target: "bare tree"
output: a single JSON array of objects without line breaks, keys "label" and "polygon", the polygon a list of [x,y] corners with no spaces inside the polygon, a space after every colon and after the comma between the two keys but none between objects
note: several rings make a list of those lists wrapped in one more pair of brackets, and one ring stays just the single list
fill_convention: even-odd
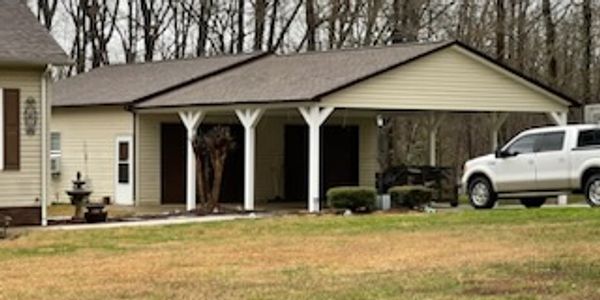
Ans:
[{"label": "bare tree", "polygon": [[53,21],[54,17],[55,17],[58,5],[58,0],[37,0],[37,4],[38,18],[46,28],[48,30],[52,30]]}]

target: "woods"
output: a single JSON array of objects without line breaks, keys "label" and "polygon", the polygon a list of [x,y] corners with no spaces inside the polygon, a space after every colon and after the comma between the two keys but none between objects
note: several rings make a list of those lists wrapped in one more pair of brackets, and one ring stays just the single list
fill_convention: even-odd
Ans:
[{"label": "woods", "polygon": [[[63,45],[76,63],[62,72],[62,76],[71,76],[103,65],[199,57],[257,51],[272,51],[283,54],[299,52],[457,39],[480,50],[527,75],[545,83],[585,103],[600,103],[600,65],[598,44],[600,40],[600,3],[588,0],[276,0],[29,0],[31,7],[45,26],[63,37]],[[423,119],[393,118],[388,124],[394,143],[390,143],[394,163],[427,161],[419,150],[427,146],[419,143],[425,123]],[[459,122],[455,131],[466,134],[457,142],[451,133],[438,155],[441,163],[458,167],[465,157],[489,151],[489,142],[476,142],[487,137],[488,129],[475,122]],[[510,116],[500,138],[505,140],[517,130],[547,121],[526,115]],[[570,120],[579,120],[582,112],[573,110]],[[481,118],[485,124],[483,116],[461,116],[460,118]]]}]

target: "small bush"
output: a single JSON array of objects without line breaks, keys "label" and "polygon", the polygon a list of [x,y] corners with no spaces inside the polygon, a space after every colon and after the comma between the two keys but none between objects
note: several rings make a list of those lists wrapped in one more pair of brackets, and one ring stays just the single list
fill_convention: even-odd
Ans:
[{"label": "small bush", "polygon": [[327,193],[327,200],[330,207],[341,209],[349,209],[354,212],[359,211],[370,211],[374,209],[376,201],[376,189],[369,187],[336,187],[328,190]]},{"label": "small bush", "polygon": [[432,201],[433,190],[429,188],[422,186],[408,185],[403,186],[399,186],[390,188],[387,192],[390,194],[392,205],[399,207],[406,207],[412,209],[417,208],[421,208],[428,204]]}]

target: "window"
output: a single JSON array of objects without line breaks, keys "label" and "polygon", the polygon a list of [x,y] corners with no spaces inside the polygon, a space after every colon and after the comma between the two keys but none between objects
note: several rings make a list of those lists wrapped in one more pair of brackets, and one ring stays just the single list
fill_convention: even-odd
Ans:
[{"label": "window", "polygon": [[579,132],[578,143],[578,147],[599,146],[600,146],[600,130],[594,129],[596,130],[584,130]]},{"label": "window", "polygon": [[534,152],[534,147],[536,140],[540,135],[535,134],[537,135],[530,135],[524,136],[518,139],[509,146],[506,150],[511,153],[519,154],[530,153]]},{"label": "window", "polygon": [[51,132],[50,137],[50,149],[51,157],[57,157],[61,156],[62,153],[61,148],[61,134],[58,132]]},{"label": "window", "polygon": [[0,170],[20,170],[20,91],[17,89],[0,89],[0,157]]},{"label": "window", "polygon": [[129,183],[129,164],[130,166],[129,157],[129,142],[120,141],[118,144],[118,182],[124,184]]},{"label": "window", "polygon": [[559,151],[563,149],[564,140],[565,132],[552,132],[550,133],[544,133],[537,139],[536,144],[536,152],[540,152]]}]

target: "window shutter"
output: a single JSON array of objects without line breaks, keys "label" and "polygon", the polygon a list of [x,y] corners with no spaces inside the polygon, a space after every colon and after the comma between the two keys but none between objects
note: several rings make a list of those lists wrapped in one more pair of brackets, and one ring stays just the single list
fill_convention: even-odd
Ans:
[{"label": "window shutter", "polygon": [[3,106],[4,119],[4,170],[19,170],[20,166],[20,94],[18,89],[3,89],[4,107]]}]

